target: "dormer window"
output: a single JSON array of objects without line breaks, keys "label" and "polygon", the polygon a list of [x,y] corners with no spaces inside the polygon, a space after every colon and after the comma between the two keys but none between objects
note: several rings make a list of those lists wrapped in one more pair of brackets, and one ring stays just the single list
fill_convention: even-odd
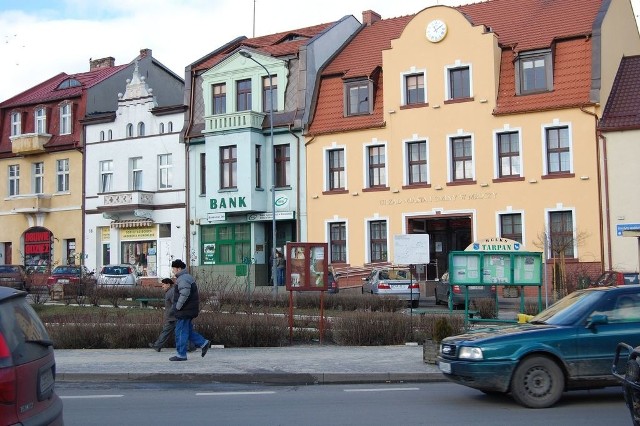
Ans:
[{"label": "dormer window", "polygon": [[43,134],[47,133],[46,120],[46,109],[43,107],[35,109],[35,132],[38,134]]},{"label": "dormer window", "polygon": [[553,64],[551,50],[539,50],[537,51],[523,53],[519,55],[515,62],[515,66],[516,94],[521,95],[544,92],[553,90]]},{"label": "dormer window", "polygon": [[72,118],[71,103],[64,103],[60,108],[60,135],[71,134],[72,128]]},{"label": "dormer window", "polygon": [[21,113],[19,112],[14,112],[12,113],[11,114],[11,136],[16,136],[21,135],[22,131],[21,118]]},{"label": "dormer window", "polygon": [[63,89],[81,86],[81,84],[78,80],[71,78],[69,78],[60,83],[57,89]]},{"label": "dormer window", "polygon": [[369,80],[359,80],[350,82],[344,84],[344,115],[347,116],[370,114],[372,113],[373,83]]}]

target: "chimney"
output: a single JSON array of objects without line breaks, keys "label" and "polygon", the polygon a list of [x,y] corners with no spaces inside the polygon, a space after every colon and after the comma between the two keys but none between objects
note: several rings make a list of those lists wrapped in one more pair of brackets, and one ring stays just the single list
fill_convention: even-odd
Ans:
[{"label": "chimney", "polygon": [[113,57],[105,57],[107,58],[103,58],[94,60],[90,60],[90,71],[97,69],[113,67],[115,64],[115,58]]},{"label": "chimney", "polygon": [[371,10],[366,10],[368,11],[363,11],[363,22],[366,26],[370,26],[374,23],[381,20],[381,16],[377,13]]},{"label": "chimney", "polygon": [[143,58],[147,56],[152,56],[152,50],[147,48],[145,48],[140,50],[140,58]]}]

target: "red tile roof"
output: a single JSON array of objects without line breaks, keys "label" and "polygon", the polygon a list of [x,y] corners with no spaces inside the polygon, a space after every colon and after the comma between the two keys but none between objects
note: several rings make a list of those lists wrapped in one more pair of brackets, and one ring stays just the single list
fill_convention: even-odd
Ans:
[{"label": "red tile roof", "polygon": [[611,94],[608,100],[601,120],[599,124],[601,130],[608,131],[640,129],[640,56],[636,55],[622,58],[612,89]]}]

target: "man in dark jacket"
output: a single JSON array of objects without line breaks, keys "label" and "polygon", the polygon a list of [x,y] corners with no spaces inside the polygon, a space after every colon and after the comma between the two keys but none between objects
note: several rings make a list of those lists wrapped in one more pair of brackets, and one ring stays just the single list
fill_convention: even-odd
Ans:
[{"label": "man in dark jacket", "polygon": [[172,270],[176,278],[176,288],[174,292],[173,304],[171,311],[175,316],[176,320],[175,333],[177,356],[170,357],[170,361],[186,361],[188,343],[193,342],[196,346],[201,348],[201,356],[204,357],[211,345],[211,342],[193,330],[192,320],[198,316],[199,310],[199,298],[198,289],[194,279],[186,270],[186,264],[178,258],[171,263]]},{"label": "man in dark jacket", "polygon": [[[158,337],[155,342],[149,343],[149,347],[159,352],[165,345],[171,335],[175,330],[176,320],[175,316],[171,314],[173,303],[175,286],[173,281],[169,278],[165,278],[161,280],[163,292],[165,292],[164,299],[164,304],[165,306],[163,327]],[[195,350],[195,346],[190,341],[188,352]]]}]

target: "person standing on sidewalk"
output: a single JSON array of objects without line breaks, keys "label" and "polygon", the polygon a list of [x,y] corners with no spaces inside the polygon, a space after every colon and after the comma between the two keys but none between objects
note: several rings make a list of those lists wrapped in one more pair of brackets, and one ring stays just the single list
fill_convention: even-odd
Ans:
[{"label": "person standing on sidewalk", "polygon": [[181,259],[176,259],[171,263],[172,270],[176,278],[176,286],[171,311],[175,316],[176,320],[175,335],[177,355],[170,358],[169,361],[186,361],[188,343],[193,342],[196,346],[201,348],[201,356],[204,357],[211,346],[211,342],[193,330],[192,320],[197,317],[199,313],[199,295],[197,286],[195,280],[186,270],[186,265]]},{"label": "person standing on sidewalk", "polygon": [[[171,334],[175,332],[176,320],[175,316],[171,314],[173,303],[175,286],[173,281],[169,278],[165,278],[161,280],[162,288],[165,291],[164,300],[165,307],[163,327],[155,342],[149,343],[149,347],[159,352],[165,345]],[[188,352],[195,350],[195,346],[190,341]]]}]

